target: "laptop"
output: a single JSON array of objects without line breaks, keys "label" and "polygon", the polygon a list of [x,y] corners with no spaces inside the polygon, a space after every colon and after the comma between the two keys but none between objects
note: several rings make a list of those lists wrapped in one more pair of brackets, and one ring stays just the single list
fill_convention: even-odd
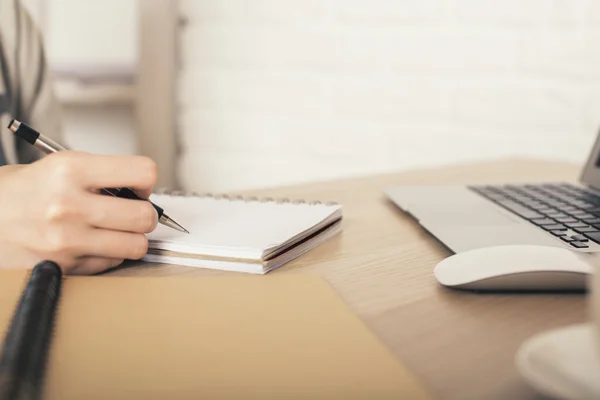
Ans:
[{"label": "laptop", "polygon": [[420,225],[453,252],[457,253],[483,247],[506,245],[541,245],[565,248],[578,252],[600,252],[600,138],[599,134],[577,182],[538,182],[520,184],[445,186],[401,186],[385,188],[385,194],[398,208],[418,221]]}]

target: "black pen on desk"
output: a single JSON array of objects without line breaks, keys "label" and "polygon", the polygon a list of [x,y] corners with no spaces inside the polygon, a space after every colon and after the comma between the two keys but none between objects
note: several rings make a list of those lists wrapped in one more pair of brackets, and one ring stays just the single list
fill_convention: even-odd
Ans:
[{"label": "black pen on desk", "polygon": [[58,304],[59,304],[62,280],[62,271],[58,265],[49,261],[42,261],[33,268],[28,282],[21,295],[3,344],[0,360],[0,399],[18,399],[29,400],[40,399],[43,392],[43,384]]},{"label": "black pen on desk", "polygon": [[[24,123],[13,119],[10,123],[8,127],[14,134],[31,144],[46,154],[67,150],[67,149],[49,138],[43,135]],[[157,211],[160,223],[181,232],[189,233],[186,229],[167,215],[162,208],[148,200]],[[130,188],[104,188],[102,191],[113,196],[138,200],[145,200],[136,195]]]}]

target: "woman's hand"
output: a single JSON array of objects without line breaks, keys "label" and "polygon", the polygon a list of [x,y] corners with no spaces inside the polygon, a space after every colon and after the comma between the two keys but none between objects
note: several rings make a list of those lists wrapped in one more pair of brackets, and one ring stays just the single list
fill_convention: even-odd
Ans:
[{"label": "woman's hand", "polygon": [[99,194],[101,188],[130,187],[141,197],[148,198],[157,179],[156,165],[152,160],[141,156],[118,156],[96,155],[81,152],[67,151],[49,155],[34,163],[27,165],[12,165],[0,167],[0,268],[30,268],[42,260],[50,260],[59,264],[65,273],[76,274],[90,274],[100,272],[118,265],[125,259],[138,259],[146,255],[148,244],[145,234],[154,230],[157,223],[157,214],[150,202],[120,198]]}]

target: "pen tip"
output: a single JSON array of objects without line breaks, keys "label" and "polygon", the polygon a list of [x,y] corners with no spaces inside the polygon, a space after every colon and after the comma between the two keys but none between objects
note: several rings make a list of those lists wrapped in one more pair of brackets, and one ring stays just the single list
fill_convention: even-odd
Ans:
[{"label": "pen tip", "polygon": [[164,214],[163,214],[160,219],[160,223],[161,222],[165,225],[181,232],[184,232],[188,234],[191,233],[182,226],[171,218]]},{"label": "pen tip", "polygon": [[177,226],[181,232],[186,232],[184,233],[189,234],[190,232],[182,226],[176,222],[174,221],[173,221]]}]

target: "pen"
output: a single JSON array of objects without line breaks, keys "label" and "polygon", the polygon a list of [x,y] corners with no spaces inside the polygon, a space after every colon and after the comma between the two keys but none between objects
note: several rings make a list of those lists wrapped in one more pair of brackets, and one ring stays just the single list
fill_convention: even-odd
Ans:
[{"label": "pen", "polygon": [[[67,149],[49,138],[36,131],[25,123],[13,119],[10,123],[8,127],[13,133],[47,154],[67,150]],[[167,215],[162,208],[153,203],[147,199],[157,211],[160,223],[166,226],[182,232],[189,233],[186,229]],[[139,200],[146,200],[139,197],[130,188],[105,188],[101,190],[107,194],[117,197]]]},{"label": "pen", "polygon": [[43,391],[46,364],[48,360],[52,334],[61,291],[62,272],[58,265],[49,261],[42,261],[34,267],[30,275],[29,281],[23,291],[4,340],[0,362],[0,399],[18,399],[29,400],[40,399]]}]

